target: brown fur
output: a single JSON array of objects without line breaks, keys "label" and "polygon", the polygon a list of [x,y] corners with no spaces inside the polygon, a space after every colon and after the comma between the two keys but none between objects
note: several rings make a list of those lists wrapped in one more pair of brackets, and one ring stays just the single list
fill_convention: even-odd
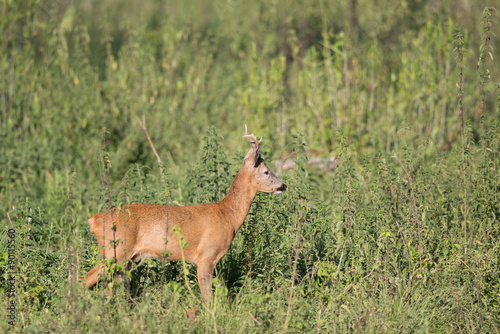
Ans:
[{"label": "brown fur", "polygon": [[[127,259],[137,260],[144,257],[160,258],[165,249],[164,240],[167,236],[167,250],[170,255],[168,260],[182,260],[182,252],[185,260],[196,264],[201,291],[204,298],[209,299],[211,295],[211,278],[216,264],[228,251],[235,235],[243,223],[253,200],[257,192],[280,193],[286,189],[286,185],[275,176],[260,157],[260,144],[252,134],[245,136],[251,143],[252,147],[245,157],[243,165],[234,180],[225,198],[217,203],[193,205],[184,207],[146,204],[135,204],[124,206],[120,211],[113,209],[103,213],[98,213],[89,219],[90,230],[96,237],[106,259],[114,257],[115,251],[112,245],[112,240],[122,240],[116,246],[116,256],[118,263]],[[97,282],[104,269],[101,264],[87,273],[86,286],[90,287]],[[180,230],[182,237],[189,244],[181,251],[178,235],[172,229],[177,226]],[[117,227],[113,237],[113,221]],[[103,242],[103,224],[105,224],[105,237]],[[168,233],[165,232],[168,221]]]}]

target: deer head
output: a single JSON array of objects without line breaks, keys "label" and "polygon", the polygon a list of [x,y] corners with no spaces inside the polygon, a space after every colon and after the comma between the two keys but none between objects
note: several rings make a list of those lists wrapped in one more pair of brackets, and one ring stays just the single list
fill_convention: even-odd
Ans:
[{"label": "deer head", "polygon": [[252,134],[248,134],[246,125],[245,127],[245,134],[243,137],[247,139],[251,144],[251,148],[246,155],[243,163],[246,169],[252,176],[250,181],[253,187],[262,192],[279,194],[286,190],[287,186],[270,170],[260,155],[260,145],[262,138],[259,140]]}]

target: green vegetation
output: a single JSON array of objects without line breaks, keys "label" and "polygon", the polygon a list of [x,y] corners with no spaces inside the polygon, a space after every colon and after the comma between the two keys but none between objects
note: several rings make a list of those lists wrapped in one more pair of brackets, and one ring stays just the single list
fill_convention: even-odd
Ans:
[{"label": "green vegetation", "polygon": [[[499,0],[458,2],[421,0],[396,2],[386,0],[290,1],[159,1],[155,0],[89,1],[2,0],[0,4],[0,225],[0,297],[6,307],[0,309],[0,332],[125,332],[129,333],[186,332],[392,332],[500,332],[500,202],[499,198],[500,128]],[[194,266],[152,260],[137,265],[124,284],[86,290],[76,281],[99,261],[98,249],[85,220],[112,205],[131,203],[169,203],[183,205],[220,200],[225,194],[249,146],[242,137],[245,123],[256,136],[263,136],[263,156],[273,170],[276,161],[291,156],[297,164],[280,175],[289,190],[280,196],[258,195],[229,253],[217,264],[213,304],[202,306]],[[142,114],[163,163],[160,169],[141,126]],[[320,168],[310,163],[314,157],[337,158],[335,170]],[[195,308],[200,310],[195,319],[186,317]],[[16,326],[9,325],[9,315],[14,314]],[[6,308],[14,301],[14,312]]]}]

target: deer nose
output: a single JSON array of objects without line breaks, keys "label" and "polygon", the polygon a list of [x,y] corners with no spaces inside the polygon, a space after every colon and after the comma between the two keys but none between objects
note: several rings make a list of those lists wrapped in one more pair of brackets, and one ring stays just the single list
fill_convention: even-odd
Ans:
[{"label": "deer nose", "polygon": [[285,191],[287,188],[286,184],[283,183],[277,190],[280,191]]}]

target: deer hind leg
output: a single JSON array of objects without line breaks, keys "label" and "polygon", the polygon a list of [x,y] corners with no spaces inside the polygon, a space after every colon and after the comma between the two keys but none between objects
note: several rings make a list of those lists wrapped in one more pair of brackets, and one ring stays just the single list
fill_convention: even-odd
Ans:
[{"label": "deer hind leg", "polygon": [[[100,256],[102,260],[113,258],[116,258],[117,263],[122,263],[130,255],[126,251],[124,243],[125,236],[124,232],[121,228],[118,220],[119,216],[115,216],[117,229],[116,233],[112,233],[113,220],[108,211],[107,214],[99,213],[90,218],[89,221],[91,232],[95,235],[100,252]],[[87,288],[94,285],[105,275],[106,269],[102,262],[86,274],[86,284]],[[103,231],[103,225],[105,226],[106,232]],[[130,265],[128,262],[127,267],[127,271]]]},{"label": "deer hind leg", "polygon": [[[106,267],[100,262],[96,267],[87,272],[86,283],[86,287],[88,288],[94,285],[105,275]],[[117,247],[116,252],[116,260],[119,264],[125,260],[125,254],[124,250],[125,246],[122,244]],[[113,248],[111,248],[106,251],[104,256],[106,259],[114,257],[115,252]],[[129,270],[131,264],[130,262],[126,264],[126,270]]]},{"label": "deer hind leg", "polygon": [[86,287],[88,288],[96,284],[100,277],[104,272],[104,267],[100,264],[94,268],[88,272],[87,271],[86,283]]}]

